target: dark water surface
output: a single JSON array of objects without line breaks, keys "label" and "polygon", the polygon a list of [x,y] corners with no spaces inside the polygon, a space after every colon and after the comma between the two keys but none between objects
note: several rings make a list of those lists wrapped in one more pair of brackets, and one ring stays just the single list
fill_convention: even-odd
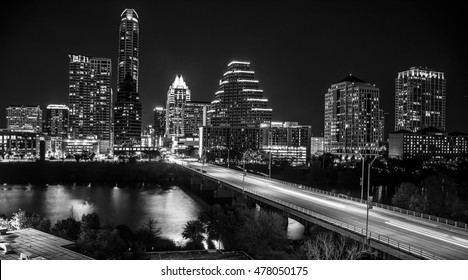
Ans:
[{"label": "dark water surface", "polygon": [[167,188],[155,187],[143,187],[137,188],[101,186],[82,186],[60,185],[47,186],[21,185],[2,185],[0,191],[0,214],[5,214],[9,217],[20,209],[30,213],[36,212],[42,216],[50,218],[53,225],[57,220],[67,218],[72,208],[78,219],[84,214],[95,212],[100,216],[102,224],[111,224],[115,225],[124,224],[135,230],[149,217],[158,220],[163,236],[177,241],[182,241],[181,233],[186,222],[197,218],[204,208],[204,204],[175,185]]}]

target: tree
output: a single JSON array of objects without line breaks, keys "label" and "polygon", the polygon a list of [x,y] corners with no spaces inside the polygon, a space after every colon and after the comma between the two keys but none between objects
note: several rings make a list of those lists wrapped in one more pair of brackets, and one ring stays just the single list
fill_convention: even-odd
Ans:
[{"label": "tree", "polygon": [[458,198],[458,192],[460,185],[455,179],[445,174],[441,173],[437,173],[428,176],[423,179],[421,183],[423,187],[426,192],[427,199],[428,213],[434,215],[446,217],[450,217],[451,213],[456,209],[459,203]]},{"label": "tree", "polygon": [[146,252],[154,249],[155,244],[157,240],[161,234],[161,228],[157,227],[158,221],[152,218],[147,218],[143,224],[140,228],[136,233],[138,239],[143,243]]},{"label": "tree", "polygon": [[369,248],[367,248],[362,244],[336,233],[329,232],[327,233],[319,233],[314,240],[307,240],[303,245],[306,257],[309,260],[347,260],[370,259],[375,259],[376,253]]},{"label": "tree", "polygon": [[125,258],[128,253],[128,248],[124,241],[120,237],[118,230],[111,227],[106,227],[101,229],[90,229],[90,230],[81,232],[79,238],[76,243],[77,250],[82,253],[96,259],[120,259]]},{"label": "tree", "polygon": [[14,213],[10,221],[10,225],[13,230],[17,230],[25,228],[28,226],[28,221],[27,217],[26,212],[20,209],[19,210],[17,213]]},{"label": "tree", "polygon": [[72,217],[68,217],[68,218],[61,220],[57,221],[53,228],[52,229],[52,234],[69,240],[73,240],[73,241],[78,239],[80,233],[81,223],[73,218]]},{"label": "tree", "polygon": [[81,221],[81,231],[97,230],[101,228],[100,221],[100,219],[97,213],[93,212],[94,213],[87,214],[83,214]]},{"label": "tree", "polygon": [[288,249],[287,244],[288,244],[286,232],[286,219],[279,214],[273,212],[259,211],[252,209],[244,209],[239,210],[242,217],[243,223],[238,229],[236,239],[237,243],[242,250],[258,258],[270,258],[269,256],[277,254]]},{"label": "tree", "polygon": [[51,223],[49,219],[43,217],[36,213],[29,215],[23,210],[19,209],[18,213],[14,213],[11,219],[8,222],[5,217],[3,224],[8,224],[8,227],[13,230],[17,230],[27,228],[31,228],[46,232],[50,232]]},{"label": "tree", "polygon": [[410,209],[410,200],[412,196],[418,194],[419,192],[419,188],[414,184],[410,182],[404,182],[400,184],[400,186],[395,194],[393,195],[392,200],[392,204],[397,207],[405,209]]},{"label": "tree", "polygon": [[182,237],[185,239],[190,239],[192,242],[192,249],[195,249],[196,244],[200,244],[205,238],[204,236],[205,232],[205,229],[202,223],[198,220],[190,220],[192,221],[188,221],[185,225],[182,233]]}]

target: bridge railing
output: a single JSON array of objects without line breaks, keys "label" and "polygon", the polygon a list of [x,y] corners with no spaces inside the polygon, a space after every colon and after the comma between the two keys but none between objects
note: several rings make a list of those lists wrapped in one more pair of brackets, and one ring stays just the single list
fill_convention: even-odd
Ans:
[{"label": "bridge railing", "polygon": [[[468,229],[468,224],[466,223],[444,218],[432,215],[422,213],[401,208],[380,203],[373,202],[373,206],[384,209],[412,216],[421,218],[448,225],[454,226],[458,228],[464,229]],[[264,179],[273,181],[296,188],[317,193],[330,196],[339,198],[349,200],[360,203],[366,203],[366,200],[362,200],[358,198],[353,197],[342,194],[326,191],[289,182],[267,177],[255,174],[249,173],[249,176],[253,176]]]}]

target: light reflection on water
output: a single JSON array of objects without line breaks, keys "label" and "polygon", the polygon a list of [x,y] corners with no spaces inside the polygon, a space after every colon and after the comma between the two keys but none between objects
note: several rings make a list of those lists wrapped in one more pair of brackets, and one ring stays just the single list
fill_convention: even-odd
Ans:
[{"label": "light reflection on water", "polygon": [[70,214],[71,208],[78,219],[84,214],[95,212],[101,217],[101,223],[117,225],[122,224],[128,225],[134,231],[148,218],[156,219],[164,237],[178,241],[182,240],[181,233],[186,222],[197,218],[202,210],[202,206],[178,187],[174,186],[166,190],[152,187],[142,188],[129,188],[98,186],[66,186],[62,185],[44,186],[33,186],[9,185],[3,187],[0,191],[0,213],[9,216],[21,209],[31,213],[35,212],[43,216],[49,217],[53,225],[57,220],[67,218]]}]

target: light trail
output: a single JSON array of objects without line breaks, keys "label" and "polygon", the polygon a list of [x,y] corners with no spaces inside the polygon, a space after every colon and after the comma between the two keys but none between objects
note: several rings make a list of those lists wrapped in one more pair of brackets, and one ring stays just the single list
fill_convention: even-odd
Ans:
[{"label": "light trail", "polygon": [[410,231],[423,235],[436,239],[453,244],[459,246],[466,248],[468,248],[468,240],[462,239],[463,238],[458,238],[457,237],[458,241],[455,241],[451,239],[452,237],[447,234],[444,234],[438,233],[432,230],[427,229],[423,229],[419,227],[412,226],[405,224],[397,222],[387,221],[385,221],[385,223],[390,225],[404,229]]}]

